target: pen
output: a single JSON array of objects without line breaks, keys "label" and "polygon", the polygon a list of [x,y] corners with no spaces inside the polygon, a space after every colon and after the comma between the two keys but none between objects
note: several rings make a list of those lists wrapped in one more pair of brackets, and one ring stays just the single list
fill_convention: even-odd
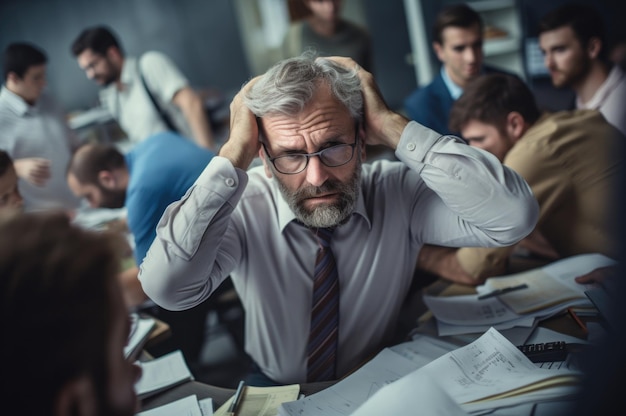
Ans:
[{"label": "pen", "polygon": [[507,287],[500,289],[495,290],[491,292],[481,295],[478,296],[478,300],[482,300],[488,298],[501,295],[507,293],[527,288],[529,286],[526,284],[519,284],[521,285]]},{"label": "pen", "polygon": [[233,399],[229,407],[227,414],[230,416],[236,416],[236,412],[242,397],[243,393],[242,394],[244,387],[244,381],[242,380],[240,381]]}]

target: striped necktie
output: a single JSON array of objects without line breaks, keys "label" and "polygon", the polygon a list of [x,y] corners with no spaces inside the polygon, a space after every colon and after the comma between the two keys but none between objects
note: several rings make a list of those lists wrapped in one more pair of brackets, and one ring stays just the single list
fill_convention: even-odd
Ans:
[{"label": "striped necktie", "polygon": [[316,259],[314,281],[310,332],[308,344],[308,357],[307,380],[309,382],[332,380],[336,378],[336,360],[338,345],[339,308],[339,283],[337,269],[334,256],[331,250],[330,245],[333,229],[316,229],[316,237],[320,246]]}]

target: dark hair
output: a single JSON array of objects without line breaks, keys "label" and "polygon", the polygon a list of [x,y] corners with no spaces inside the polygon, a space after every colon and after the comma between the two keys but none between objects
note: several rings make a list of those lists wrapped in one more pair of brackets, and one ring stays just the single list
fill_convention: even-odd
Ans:
[{"label": "dark hair", "polygon": [[0,176],[4,175],[9,169],[9,168],[13,167],[13,162],[11,158],[8,154],[8,153],[2,150],[0,150]]},{"label": "dark hair", "polygon": [[76,57],[89,48],[95,53],[104,56],[110,47],[116,47],[122,56],[123,54],[123,50],[112,30],[105,26],[97,26],[84,29],[74,41],[71,48],[73,55]]},{"label": "dark hair", "polygon": [[466,4],[461,3],[459,4],[455,4],[444,7],[437,15],[432,31],[433,41],[441,44],[443,43],[442,34],[447,27],[451,27],[470,28],[475,25],[479,25],[480,32],[482,35],[483,26],[483,22],[480,15],[476,11]]},{"label": "dark hair", "polygon": [[78,181],[83,184],[99,184],[98,173],[104,170],[109,171],[126,166],[126,162],[123,154],[112,145],[108,145],[97,143],[88,143],[81,146],[75,150],[68,165],[67,172],[75,176]]},{"label": "dark hair", "polygon": [[603,61],[608,61],[608,47],[605,33],[603,27],[603,19],[595,8],[587,5],[574,3],[564,5],[553,10],[544,16],[539,23],[539,35],[544,32],[554,30],[566,26],[570,27],[583,48],[586,48],[589,42],[592,38],[596,38],[600,39],[602,46],[599,55],[599,59]]},{"label": "dark hair", "polygon": [[43,415],[50,414],[60,391],[66,383],[85,375],[91,378],[99,395],[106,391],[108,382],[107,349],[111,331],[112,298],[117,282],[115,277],[120,263],[110,235],[87,231],[71,224],[66,214],[29,214],[0,215],[0,327],[3,333],[3,340],[0,344],[0,356],[4,358],[2,366],[3,387],[0,391],[0,401],[7,409],[19,409],[22,414]]},{"label": "dark hair", "polygon": [[3,60],[4,64],[3,74],[5,82],[7,80],[9,73],[14,72],[19,78],[23,78],[24,75],[30,67],[40,65],[47,63],[47,56],[41,49],[32,44],[31,43],[20,43],[12,43],[7,46],[4,52]]},{"label": "dark hair", "polygon": [[533,124],[540,116],[540,112],[535,101],[534,95],[522,80],[515,76],[502,74],[490,74],[480,76],[470,82],[459,99],[454,102],[449,117],[449,128],[453,131],[461,131],[463,126],[472,119],[493,125],[500,131],[503,131],[509,113],[515,111],[520,113],[526,122]]}]

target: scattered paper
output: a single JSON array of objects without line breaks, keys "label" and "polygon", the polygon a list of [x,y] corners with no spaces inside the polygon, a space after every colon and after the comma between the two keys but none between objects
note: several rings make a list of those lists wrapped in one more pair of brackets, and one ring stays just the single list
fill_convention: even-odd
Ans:
[{"label": "scattered paper", "polygon": [[193,379],[193,377],[185,362],[181,351],[178,350],[161,357],[145,362],[138,362],[142,369],[142,376],[135,384],[135,389],[139,398],[143,399],[177,385]]}]

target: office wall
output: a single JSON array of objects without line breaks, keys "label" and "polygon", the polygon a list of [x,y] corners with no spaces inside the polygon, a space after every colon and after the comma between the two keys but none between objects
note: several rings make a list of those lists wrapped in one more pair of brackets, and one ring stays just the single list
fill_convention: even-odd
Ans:
[{"label": "office wall", "polygon": [[90,25],[107,24],[117,32],[127,55],[138,55],[147,50],[159,50],[170,56],[179,66],[194,86],[217,88],[224,91],[238,89],[249,76],[231,0],[1,0],[0,5],[0,47],[3,51],[7,44],[14,41],[28,41],[37,44],[47,52],[49,60],[48,69],[49,90],[60,100],[67,110],[85,109],[96,104],[98,87],[86,78],[70,52],[70,44],[82,29]]},{"label": "office wall", "polygon": [[373,70],[380,88],[389,106],[397,110],[402,110],[404,99],[416,88],[415,69],[409,62],[408,57],[411,51],[403,0],[363,0],[367,26],[372,37],[374,65]]},{"label": "office wall", "polygon": [[[14,41],[30,41],[44,48],[49,57],[48,71],[49,89],[68,110],[85,109],[96,104],[98,87],[84,76],[70,52],[71,42],[85,26],[106,23],[118,33],[128,55],[137,55],[149,49],[160,50],[172,57],[194,86],[213,87],[226,91],[237,90],[252,73],[244,50],[233,0],[1,0],[0,5],[0,48],[4,49],[7,44]],[[390,105],[395,108],[401,105],[402,100],[415,86],[413,68],[405,61],[410,49],[402,0],[383,2],[375,0],[345,0],[346,14],[369,27],[373,35],[375,70],[382,90]]]}]

